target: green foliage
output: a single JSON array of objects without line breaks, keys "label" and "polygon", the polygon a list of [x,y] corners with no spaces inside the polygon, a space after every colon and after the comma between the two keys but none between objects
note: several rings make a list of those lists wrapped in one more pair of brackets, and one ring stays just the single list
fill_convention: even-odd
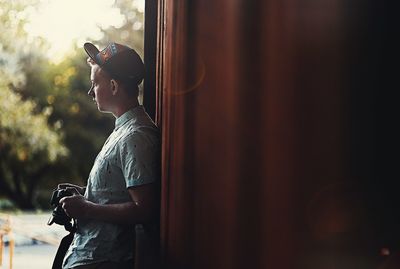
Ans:
[{"label": "green foliage", "polygon": [[55,162],[60,156],[66,156],[68,151],[61,142],[61,136],[48,126],[48,118],[51,113],[51,108],[47,107],[40,112],[35,114],[36,104],[32,101],[23,101],[20,95],[12,91],[4,84],[5,80],[4,77],[0,83],[0,151],[2,154],[6,153],[9,159],[20,162],[32,162],[37,164],[36,156],[46,161]]},{"label": "green foliage", "polygon": [[41,111],[33,100],[23,100],[21,96],[12,90],[12,79],[8,78],[4,72],[0,72],[0,195],[5,196],[14,201],[19,207],[28,208],[33,208],[33,201],[34,191],[44,173],[48,170],[50,165],[55,162],[68,155],[68,151],[62,142],[62,134],[57,126],[49,126],[48,119],[51,113],[51,108],[46,107]]},{"label": "green foliage", "polygon": [[[27,13],[27,7],[36,1],[2,1],[0,8],[0,22],[4,27],[0,33],[0,165],[0,195],[12,200],[18,206],[22,208],[34,208],[33,199],[36,187],[40,183],[42,176],[48,172],[50,166],[68,155],[68,151],[62,141],[62,133],[59,127],[49,125],[48,120],[53,110],[49,107],[39,107],[34,100],[26,100],[14,89],[26,86],[26,78],[21,63],[29,50],[34,50],[42,44],[41,39],[31,43],[27,42],[27,36],[23,29]],[[38,54],[32,61],[40,58]]]},{"label": "green foliage", "polygon": [[68,150],[62,143],[62,135],[57,128],[48,125],[48,118],[51,111],[47,108],[42,111],[38,112],[35,102],[31,101],[23,101],[20,95],[12,91],[4,83],[7,78],[0,76],[1,79],[0,90],[0,195],[4,195],[14,201],[19,207],[26,208],[33,208],[33,201],[34,191],[42,176],[48,169],[51,164],[68,155]]}]

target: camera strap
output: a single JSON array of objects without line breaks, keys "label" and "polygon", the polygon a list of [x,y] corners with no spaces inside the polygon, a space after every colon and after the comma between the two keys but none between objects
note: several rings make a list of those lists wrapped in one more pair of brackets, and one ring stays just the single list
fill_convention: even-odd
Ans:
[{"label": "camera strap", "polygon": [[76,232],[76,222],[77,221],[73,220],[74,224],[73,226],[69,225],[70,226],[64,225],[65,229],[70,232],[69,234],[64,237],[61,241],[59,246],[55,257],[53,262],[52,269],[61,269],[62,267],[63,261],[67,251],[73,240],[75,232]]}]

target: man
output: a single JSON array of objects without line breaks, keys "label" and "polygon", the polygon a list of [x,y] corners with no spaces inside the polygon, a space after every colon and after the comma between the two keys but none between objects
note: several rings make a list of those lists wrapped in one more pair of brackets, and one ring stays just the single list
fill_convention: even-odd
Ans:
[{"label": "man", "polygon": [[[137,231],[142,227],[150,227],[153,223],[157,223],[159,207],[159,150],[160,146],[158,129],[138,101],[138,86],[144,78],[144,65],[138,54],[130,48],[113,42],[100,52],[92,43],[85,43],[84,48],[89,57],[88,62],[91,68],[91,87],[88,93],[96,103],[99,111],[106,113],[112,113],[116,118],[114,130],[105,143],[97,157],[90,173],[86,187],[81,187],[70,184],[60,184],[58,188],[67,188],[75,194],[59,201],[66,214],[73,218],[77,219],[77,230],[73,241],[64,259],[63,268],[87,269],[92,268],[134,268],[135,226]],[[149,234],[146,230],[144,234]]]}]

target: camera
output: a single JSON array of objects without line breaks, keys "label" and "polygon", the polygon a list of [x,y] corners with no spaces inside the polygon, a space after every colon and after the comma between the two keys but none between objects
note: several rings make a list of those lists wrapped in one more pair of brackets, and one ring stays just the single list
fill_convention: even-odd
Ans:
[{"label": "camera", "polygon": [[71,196],[74,194],[70,191],[65,189],[58,189],[53,192],[50,203],[53,207],[55,207],[53,210],[52,215],[49,219],[47,225],[51,225],[54,223],[61,225],[65,225],[64,226],[67,231],[72,231],[73,227],[71,223],[72,218],[67,215],[64,210],[59,203],[60,201],[63,197]]}]

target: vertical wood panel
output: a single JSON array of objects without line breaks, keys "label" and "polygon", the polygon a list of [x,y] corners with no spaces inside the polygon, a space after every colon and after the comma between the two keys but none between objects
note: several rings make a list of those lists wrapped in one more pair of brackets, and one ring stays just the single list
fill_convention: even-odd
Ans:
[{"label": "vertical wood panel", "polygon": [[185,178],[185,148],[184,143],[186,131],[185,116],[185,107],[184,98],[178,93],[185,90],[187,69],[186,62],[187,55],[186,50],[187,44],[186,40],[187,36],[185,30],[187,25],[186,16],[186,1],[171,1],[169,2],[164,2],[161,9],[164,25],[159,25],[162,27],[161,42],[163,49],[163,54],[161,59],[162,65],[160,72],[163,78],[162,83],[159,87],[159,92],[161,89],[162,103],[162,109],[160,113],[162,120],[162,127],[163,135],[162,139],[163,145],[162,157],[163,161],[162,174],[162,199],[163,203],[162,208],[162,222],[161,235],[163,251],[165,263],[182,268],[187,267],[191,256],[191,249],[186,240],[191,237],[191,219],[188,217],[191,204],[186,200],[190,199],[189,185]]},{"label": "vertical wood panel", "polygon": [[373,6],[359,0],[349,5],[345,0],[267,1],[224,0],[214,1],[176,1],[163,1],[160,8],[159,39],[159,60],[160,67],[158,89],[162,103],[159,111],[163,132],[163,175],[162,244],[167,268],[248,268],[311,269],[328,268],[357,269],[376,268],[380,261],[368,213],[365,209],[367,193],[362,185],[363,181],[353,169],[352,154],[354,150],[351,111],[353,85],[364,78],[348,78],[360,64],[352,62],[367,55],[355,56],[354,43],[364,40],[355,34],[357,29],[368,30],[365,18],[356,16],[361,9],[373,13]]}]

